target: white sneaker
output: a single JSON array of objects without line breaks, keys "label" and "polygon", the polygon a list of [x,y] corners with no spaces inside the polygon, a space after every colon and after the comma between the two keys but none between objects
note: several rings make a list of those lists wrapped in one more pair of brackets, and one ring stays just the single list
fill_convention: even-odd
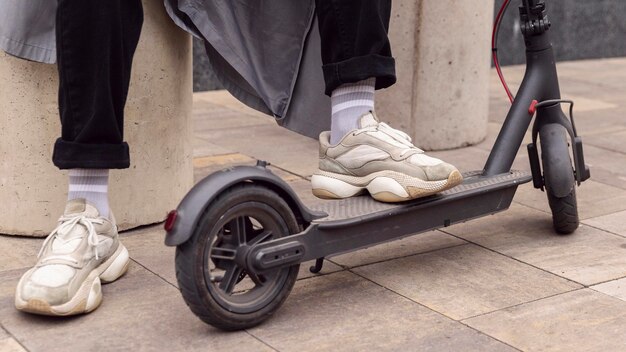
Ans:
[{"label": "white sneaker", "polygon": [[427,155],[421,150],[415,147],[407,134],[378,121],[374,113],[370,112],[363,115],[359,121],[359,128],[349,133],[336,145],[329,145],[330,132],[320,133],[319,171],[312,176],[312,191],[317,197],[331,199],[345,198],[357,195],[367,190],[374,199],[385,202],[400,202],[434,194],[453,187],[461,183],[463,179],[461,173],[452,165]]},{"label": "white sneaker", "polygon": [[128,251],[119,241],[115,221],[100,217],[97,209],[82,199],[75,199],[67,203],[64,214],[59,220],[59,224],[45,240],[39,253],[37,264],[23,275],[16,288],[15,305],[18,310],[45,315],[64,316],[91,312],[99,306],[102,300],[101,283],[111,282],[122,276],[127,270],[130,261]]}]

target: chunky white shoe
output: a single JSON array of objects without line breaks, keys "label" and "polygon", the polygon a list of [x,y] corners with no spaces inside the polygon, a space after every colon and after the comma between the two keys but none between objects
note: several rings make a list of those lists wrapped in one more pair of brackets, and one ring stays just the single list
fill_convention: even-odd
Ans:
[{"label": "chunky white shoe", "polygon": [[462,182],[462,175],[455,167],[438,159],[428,156],[424,152],[413,145],[409,136],[403,132],[395,129],[384,123],[379,122],[374,113],[370,112],[363,115],[359,121],[359,128],[349,133],[336,145],[329,145],[330,132],[320,133],[319,171],[312,176],[312,189],[315,196],[328,199],[346,198],[360,194],[367,190],[374,199],[385,202],[400,202],[434,194],[453,187]]},{"label": "chunky white shoe", "polygon": [[115,221],[100,217],[97,209],[82,199],[76,199],[68,202],[63,216],[59,219],[59,223],[44,242],[38,256],[38,263],[23,275],[16,288],[15,305],[18,310],[38,314],[58,316],[65,316],[91,312],[99,306],[102,300],[101,283],[111,282],[122,276],[127,270],[130,261],[128,251],[119,241]]}]

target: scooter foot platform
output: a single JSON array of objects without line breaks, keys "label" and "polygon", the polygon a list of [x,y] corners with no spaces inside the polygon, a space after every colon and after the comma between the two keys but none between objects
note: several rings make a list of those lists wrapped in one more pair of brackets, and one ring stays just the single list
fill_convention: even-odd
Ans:
[{"label": "scooter foot platform", "polygon": [[401,203],[385,203],[377,201],[366,195],[338,200],[328,200],[318,206],[311,207],[315,210],[325,212],[328,216],[314,221],[320,223],[351,220],[362,220],[366,217],[387,216],[396,212],[411,210],[416,207],[425,207],[433,203],[440,203],[462,198],[469,198],[482,193],[495,191],[516,186],[530,181],[531,177],[529,173],[522,171],[516,171],[491,177],[481,177],[481,171],[474,171],[463,174],[464,180],[460,185],[432,196]]},{"label": "scooter foot platform", "polygon": [[326,212],[327,216],[314,220],[303,232],[264,243],[256,244],[249,254],[253,270],[267,270],[284,265],[320,258],[332,256],[404,237],[499,212],[509,208],[518,185],[531,181],[532,177],[529,172],[515,171],[490,177],[482,176],[480,171],[465,173],[463,183],[451,189],[432,196],[403,203],[381,203],[368,196],[355,197],[339,200],[325,201],[313,210]]}]

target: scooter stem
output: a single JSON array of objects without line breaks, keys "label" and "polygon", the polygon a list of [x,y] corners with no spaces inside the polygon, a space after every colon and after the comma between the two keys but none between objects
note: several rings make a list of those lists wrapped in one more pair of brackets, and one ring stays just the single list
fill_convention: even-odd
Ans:
[{"label": "scooter stem", "polygon": [[494,145],[484,168],[483,176],[491,176],[509,172],[528,128],[534,116],[529,112],[529,106],[533,100],[541,101],[551,99],[560,99],[560,92],[553,48],[549,38],[549,33],[550,24],[546,15],[544,0],[528,0],[529,9],[524,6],[520,7],[521,27],[526,47],[526,72],[519,90]]}]

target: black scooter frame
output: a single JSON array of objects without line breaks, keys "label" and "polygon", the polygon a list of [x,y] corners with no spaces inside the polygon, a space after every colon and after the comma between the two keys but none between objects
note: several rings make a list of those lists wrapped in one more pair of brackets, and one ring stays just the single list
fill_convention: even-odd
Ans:
[{"label": "black scooter frame", "polygon": [[[483,171],[465,176],[465,181],[452,192],[402,204],[387,210],[340,220],[323,221],[327,214],[311,211],[304,206],[286,183],[266,169],[263,161],[255,167],[248,166],[232,168],[209,176],[193,188],[177,208],[177,220],[167,234],[166,244],[172,246],[181,245],[191,237],[197,226],[198,220],[216,196],[230,187],[243,182],[260,183],[274,190],[286,200],[304,230],[299,233],[250,246],[245,245],[237,249],[237,258],[245,258],[245,270],[257,273],[297,264],[309,260],[350,251],[494,213],[508,208],[518,185],[531,180],[531,176],[509,170],[537,108],[537,117],[533,126],[533,144],[529,146],[531,166],[535,187],[543,187],[541,172],[535,145],[537,133],[547,124],[559,124],[567,130],[574,145],[575,178],[579,183],[590,177],[582,155],[582,144],[571,121],[563,113],[560,106],[560,93],[553,50],[548,37],[549,22],[545,13],[544,0],[528,0],[520,9],[523,32],[527,49],[527,71],[521,86],[487,161]],[[571,174],[562,176],[559,189],[568,190],[575,186]],[[542,148],[551,148],[550,140],[542,141]]]}]

